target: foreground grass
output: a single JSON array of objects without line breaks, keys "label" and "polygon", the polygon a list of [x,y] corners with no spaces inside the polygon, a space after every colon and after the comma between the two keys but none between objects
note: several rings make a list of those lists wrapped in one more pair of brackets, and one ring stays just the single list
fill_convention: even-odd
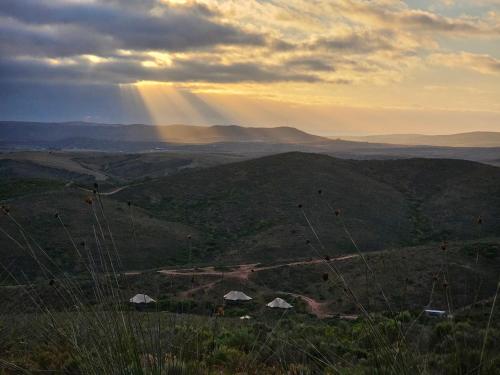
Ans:
[{"label": "foreground grass", "polygon": [[[397,358],[391,363],[381,350],[381,342],[373,341],[367,321],[363,319],[353,322],[334,320],[324,322],[297,315],[270,314],[260,321],[242,321],[238,319],[181,315],[156,312],[128,312],[118,315],[126,321],[120,323],[110,311],[95,315],[95,321],[80,320],[78,312],[53,314],[8,316],[2,316],[0,356],[4,373],[48,371],[67,373],[124,374],[222,374],[250,373],[255,374],[354,374],[395,373],[395,366],[403,373],[450,374],[480,373],[478,368],[484,319],[479,310],[470,312],[481,316],[458,316],[455,322],[422,318],[415,322],[410,312],[403,313],[394,318],[380,315],[373,317],[381,340],[392,339],[391,347],[407,360],[403,367],[397,365]],[[490,331],[485,359],[480,374],[499,374],[500,354],[496,350],[500,337],[500,328],[496,322]],[[398,328],[406,332],[408,339],[404,347],[398,339]]]}]

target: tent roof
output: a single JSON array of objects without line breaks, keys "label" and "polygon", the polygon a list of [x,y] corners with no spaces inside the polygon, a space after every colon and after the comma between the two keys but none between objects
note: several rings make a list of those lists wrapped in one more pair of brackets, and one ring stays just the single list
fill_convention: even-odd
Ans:
[{"label": "tent roof", "polygon": [[144,303],[149,304],[147,303],[157,302],[146,294],[136,294],[134,297],[130,298],[129,302],[139,304]]},{"label": "tent roof", "polygon": [[439,313],[443,314],[447,312],[443,310],[442,310],[426,309],[425,312],[432,313]]},{"label": "tent roof", "polygon": [[267,304],[268,307],[275,308],[288,309],[293,307],[292,305],[288,303],[284,300],[278,297],[279,298],[275,298],[274,300]]},{"label": "tent roof", "polygon": [[224,294],[224,299],[234,301],[247,301],[253,299],[241,291],[230,291],[230,292],[225,295]]}]

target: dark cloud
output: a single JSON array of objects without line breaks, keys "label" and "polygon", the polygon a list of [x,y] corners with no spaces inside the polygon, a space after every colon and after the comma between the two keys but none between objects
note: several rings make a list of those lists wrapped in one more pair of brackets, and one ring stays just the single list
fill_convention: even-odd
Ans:
[{"label": "dark cloud", "polygon": [[291,59],[286,62],[286,65],[293,68],[296,67],[306,70],[316,71],[321,72],[334,72],[336,69],[330,64],[320,59],[312,58],[294,58],[296,59]]},{"label": "dark cloud", "polygon": [[200,81],[223,82],[235,82],[242,81],[265,82],[292,81],[307,82],[316,82],[321,80],[317,77],[309,74],[285,73],[282,66],[265,66],[255,63],[236,63],[228,65],[224,64],[208,64],[191,60],[179,62],[169,69],[169,75],[171,80],[184,81]]},{"label": "dark cloud", "polygon": [[[417,28],[421,31],[441,32],[455,34],[465,35],[486,34],[500,34],[498,29],[483,26],[479,24],[460,19],[453,19],[441,16],[436,14],[423,11],[412,10],[410,11],[402,12],[395,17],[399,24],[405,27],[412,27]],[[380,17],[388,21],[392,20],[387,19],[387,15],[381,14]]]},{"label": "dark cloud", "polygon": [[176,61],[172,66],[158,67],[144,67],[140,61],[131,59],[105,62],[94,64],[89,64],[83,59],[76,59],[67,64],[54,64],[42,60],[32,59],[24,59],[2,58],[0,62],[0,70],[2,74],[0,82],[36,82],[49,81],[93,83],[101,82],[116,83],[133,83],[139,81],[190,82],[202,81],[218,83],[249,82],[281,82],[285,81],[308,82],[316,82],[321,80],[317,76],[309,74],[283,72],[282,66],[262,66],[256,63],[242,63],[224,64],[200,62],[190,60]]},{"label": "dark cloud", "polygon": [[[175,81],[190,81],[199,80],[217,82],[296,80],[313,81],[315,77],[307,75],[286,75],[252,64],[219,65],[184,61],[182,66],[177,63],[171,67],[156,68],[144,67],[141,63],[145,53],[152,50],[173,52],[210,49],[218,46],[233,45],[266,46],[278,49],[292,48],[288,44],[221,22],[217,10],[195,2],[189,2],[184,5],[168,5],[158,0],[102,0],[97,3],[84,3],[44,0],[0,0],[0,81],[64,81],[128,83],[144,80]],[[95,55],[108,58],[106,62],[93,64],[81,55]],[[40,58],[66,59],[60,64],[51,64]],[[133,51],[129,56],[118,53],[121,49]]]},{"label": "dark cloud", "polygon": [[338,85],[349,85],[353,83],[352,80],[344,79],[343,79],[339,78],[341,79],[336,79],[328,81],[330,83]]},{"label": "dark cloud", "polygon": [[[359,59],[360,55],[367,55],[379,51],[399,52],[396,35],[389,30],[352,32],[342,36],[319,38],[312,42],[293,43],[270,35],[265,36],[221,21],[222,17],[217,8],[212,8],[194,1],[181,5],[169,5],[159,0],[101,0],[97,2],[75,2],[66,0],[0,0],[0,82],[29,81],[81,82],[132,83],[143,80],[169,82],[194,82],[198,81],[218,83],[231,82],[314,82],[327,80],[320,73],[334,72],[345,67],[363,73],[374,64],[363,63],[353,67],[339,58]],[[265,47],[268,53],[275,53],[295,51],[310,58],[293,58],[282,64],[272,65],[268,62],[262,64],[252,61],[221,64],[218,59],[219,47],[230,45]],[[149,51],[184,52],[211,52],[204,54],[191,54],[189,59],[176,60],[172,65],[157,67],[152,64],[145,66],[142,62],[152,57],[146,55]],[[96,55],[106,60],[96,63],[82,55]],[[120,54],[121,49],[132,51],[128,54]],[[206,56],[205,60],[197,60],[200,55]]]},{"label": "dark cloud", "polygon": [[364,54],[384,50],[396,50],[397,48],[394,44],[394,39],[391,40],[388,36],[388,32],[384,33],[380,32],[376,34],[365,32],[360,33],[352,32],[348,34],[336,37],[317,39],[314,43],[310,44],[310,48],[317,49],[317,48],[335,51],[342,51],[344,52]]},{"label": "dark cloud", "polygon": [[45,27],[23,25],[17,22],[7,19],[0,23],[0,55],[5,56],[24,56],[57,57],[65,57],[86,54],[91,54],[103,56],[107,56],[113,53],[118,46],[116,42],[112,37],[99,34],[91,30],[83,29],[71,25],[61,25],[54,29],[43,28]]},{"label": "dark cloud", "polygon": [[269,40],[268,45],[273,51],[280,52],[286,52],[291,51],[298,48],[299,47],[295,44],[285,41],[277,39],[273,39]]},{"label": "dark cloud", "polygon": [[[266,43],[265,38],[261,35],[244,31],[231,25],[220,23],[214,16],[218,13],[205,6],[194,3],[183,6],[168,6],[156,1],[136,2],[106,1],[99,3],[66,3],[44,0],[1,0],[0,5],[0,15],[17,20],[19,25],[24,24],[28,26],[49,26],[40,37],[42,48],[44,43],[51,46],[46,51],[54,56],[69,54],[68,45],[73,44],[75,53],[81,50],[92,50],[90,40],[84,35],[95,34],[95,53],[100,52],[104,44],[110,50],[119,48],[135,50],[161,50],[178,51],[220,45],[262,45]],[[13,40],[19,41],[27,38],[30,31],[19,26],[16,30],[10,29],[9,34]],[[2,49],[12,48],[4,37]],[[27,43],[25,52],[29,54],[29,49],[34,43]],[[17,45],[18,51],[22,47]],[[71,33],[65,33],[69,29]]]},{"label": "dark cloud", "polygon": [[447,17],[428,11],[412,9],[403,6],[405,2],[401,2],[396,6],[391,6],[383,2],[359,1],[346,0],[340,3],[335,3],[331,5],[335,12],[340,10],[357,18],[361,16],[372,18],[378,23],[387,27],[396,27],[400,29],[409,29],[423,33],[445,33],[450,35],[465,36],[477,35],[496,36],[500,35],[500,28],[496,25],[489,25],[475,18],[459,17]]}]

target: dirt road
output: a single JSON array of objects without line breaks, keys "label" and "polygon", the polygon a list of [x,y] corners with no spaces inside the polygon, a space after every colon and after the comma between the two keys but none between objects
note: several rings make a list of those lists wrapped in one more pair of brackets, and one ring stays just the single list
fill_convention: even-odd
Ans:
[{"label": "dirt road", "polygon": [[316,316],[321,319],[323,318],[327,318],[332,316],[331,312],[328,307],[326,302],[319,302],[307,296],[294,293],[286,292],[277,292],[277,293],[289,295],[298,298],[302,299],[308,305],[308,309],[310,313]]},{"label": "dirt road", "polygon": [[[124,185],[126,186],[117,187],[114,189],[110,191],[104,192],[100,192],[99,190],[98,194],[101,196],[110,196],[115,194],[131,186],[132,185]],[[93,190],[81,187],[77,187],[81,190],[89,193],[93,193]]]},{"label": "dirt road", "polygon": [[[172,276],[223,276],[226,278],[233,278],[243,280],[247,280],[252,273],[275,269],[285,267],[289,267],[305,265],[313,265],[327,262],[323,259],[312,259],[314,260],[302,261],[297,261],[281,264],[269,266],[258,266],[259,263],[243,264],[230,267],[228,271],[222,271],[216,270],[213,266],[198,268],[175,269],[169,270],[161,270],[157,271],[163,275]],[[328,261],[340,261],[354,258],[359,256],[356,254],[332,258]]]},{"label": "dirt road", "polygon": [[[164,275],[173,277],[212,276],[218,276],[226,278],[232,278],[244,281],[249,279],[252,273],[281,268],[298,266],[319,264],[327,262],[325,259],[314,259],[306,261],[296,261],[270,266],[258,266],[258,263],[245,264],[237,265],[224,272],[215,270],[215,267],[191,268],[185,269],[163,270],[157,271]],[[319,302],[308,296],[286,292],[276,292],[278,293],[285,294],[299,298],[306,302],[309,312],[321,319],[331,317],[332,313],[329,309],[326,302]],[[201,290],[206,290],[211,289],[222,280],[217,280],[212,282],[197,286],[181,293],[181,297],[185,298],[192,297],[193,294]],[[329,261],[340,261],[359,257],[355,254],[332,258]]]}]

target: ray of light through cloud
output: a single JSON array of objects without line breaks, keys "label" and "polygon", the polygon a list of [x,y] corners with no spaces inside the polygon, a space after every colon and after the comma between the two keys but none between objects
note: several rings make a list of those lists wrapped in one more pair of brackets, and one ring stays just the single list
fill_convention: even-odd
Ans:
[{"label": "ray of light through cloud", "polygon": [[[6,119],[32,119],[20,109],[28,104],[33,106],[33,114],[48,120],[94,119],[109,122],[142,122],[161,125],[176,123],[203,125],[218,124],[238,124],[250,126],[290,125],[318,134],[406,132],[443,133],[477,129],[500,130],[500,5],[497,0],[409,0],[405,1],[387,0],[148,0],[139,2],[127,0],[3,0],[0,4],[0,85],[3,101],[0,107]],[[52,111],[43,113],[48,99],[41,94],[44,85],[51,94],[51,109],[81,106],[73,113]],[[105,94],[115,110],[107,111],[88,98],[93,86],[96,97]]]}]

